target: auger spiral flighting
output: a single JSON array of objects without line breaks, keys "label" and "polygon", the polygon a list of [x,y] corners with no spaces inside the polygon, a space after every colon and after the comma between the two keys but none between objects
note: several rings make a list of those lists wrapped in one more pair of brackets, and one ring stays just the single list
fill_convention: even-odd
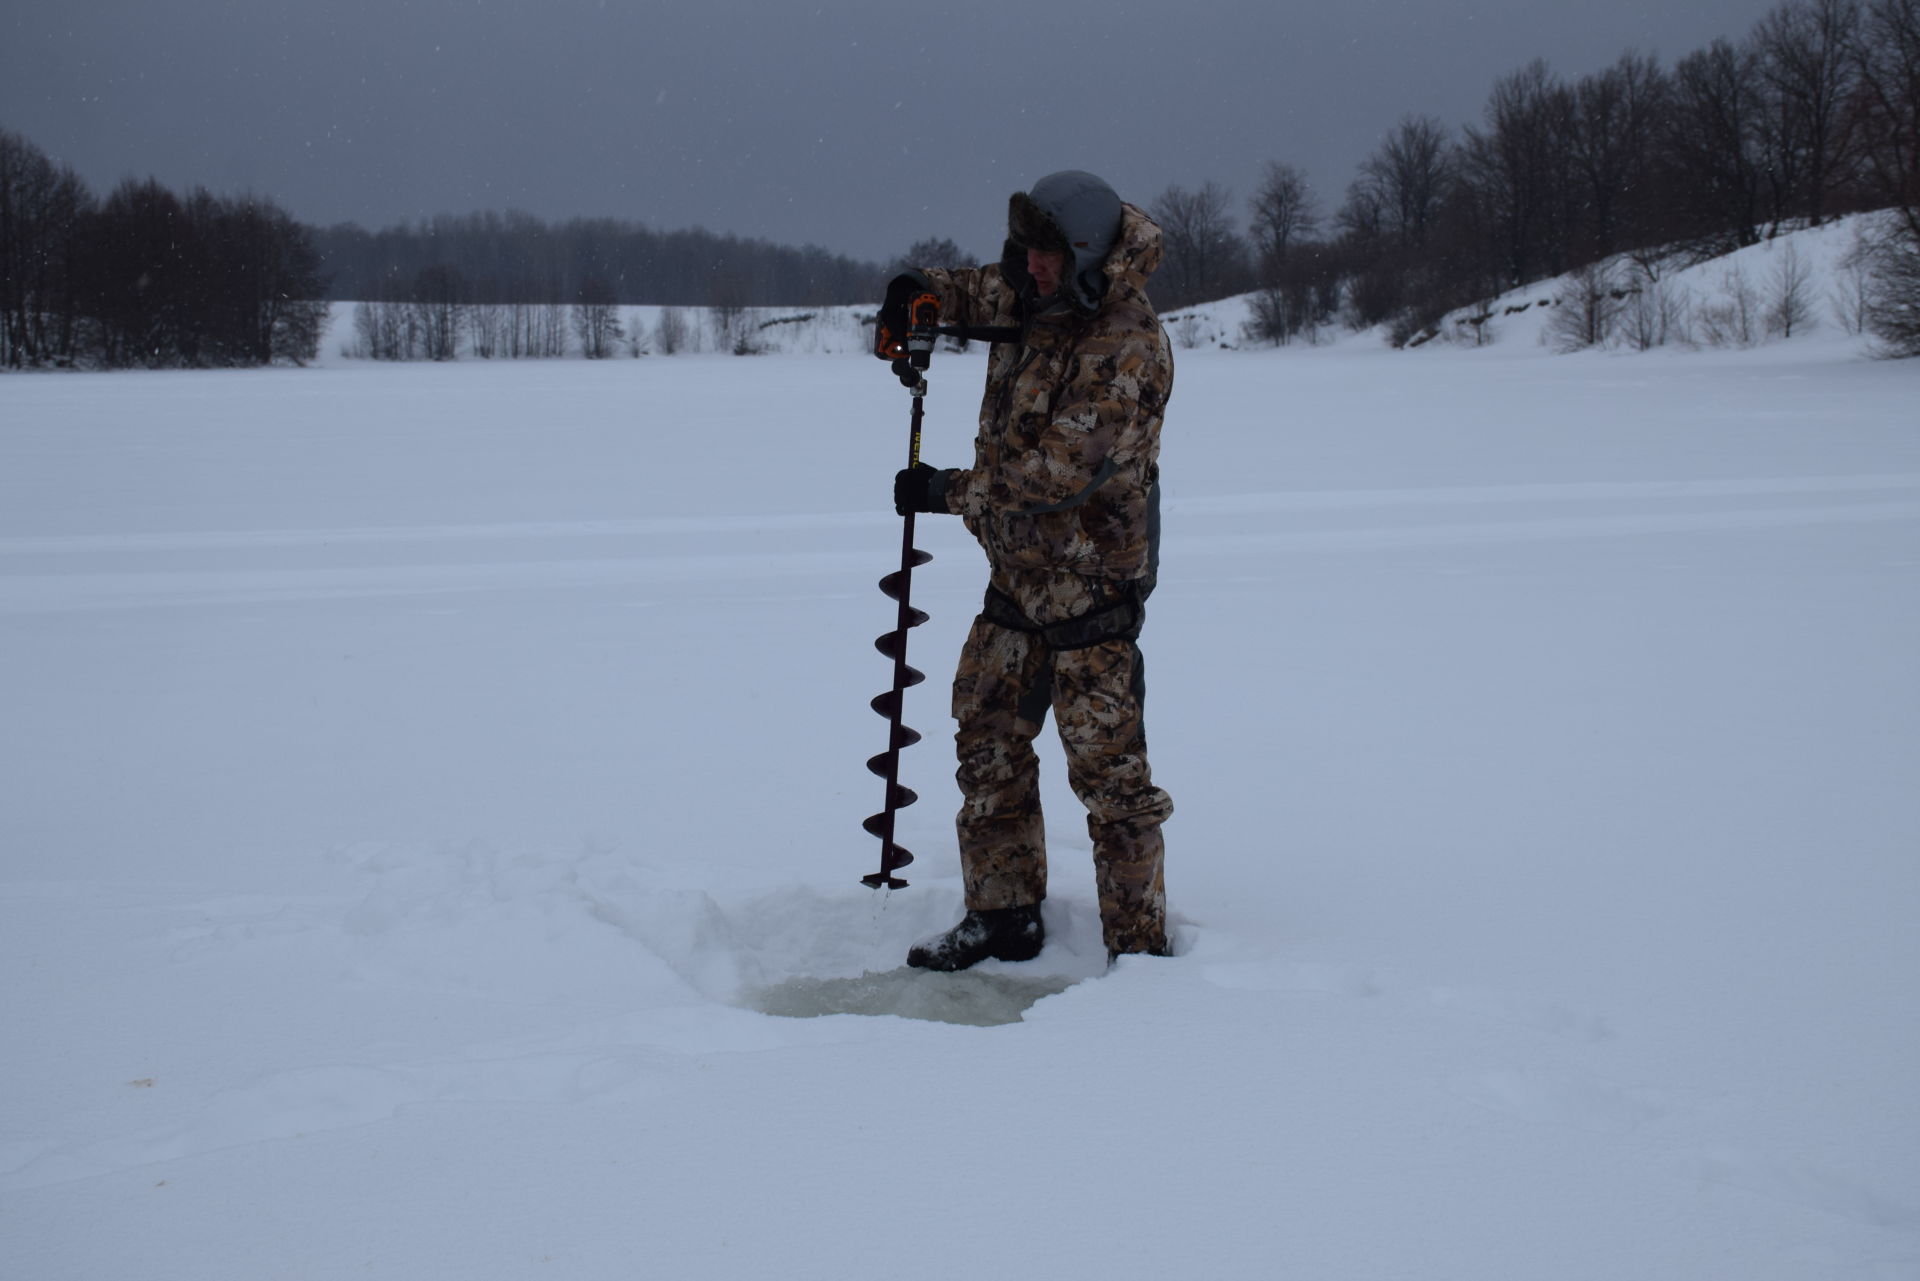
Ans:
[{"label": "auger spiral flighting", "polygon": [[[886,781],[884,810],[865,819],[864,830],[882,840],[880,869],[862,878],[863,883],[874,888],[898,889],[908,884],[894,873],[912,862],[913,855],[895,841],[896,811],[917,801],[917,793],[899,783],[899,753],[920,740],[921,734],[902,723],[905,690],[924,681],[924,674],[906,663],[908,633],[929,617],[910,603],[912,570],[932,560],[929,554],[914,547],[915,515],[910,511],[904,515],[900,569],[880,579],[881,592],[898,603],[895,629],[875,639],[876,650],[894,661],[893,688],[871,700],[870,707],[889,721],[888,749],[867,760],[868,770]],[[906,334],[894,334],[883,320],[876,333],[876,354],[892,359],[894,371],[913,394],[907,468],[918,466],[927,386],[925,377],[938,331],[939,307],[936,296],[924,292],[908,302]]]}]

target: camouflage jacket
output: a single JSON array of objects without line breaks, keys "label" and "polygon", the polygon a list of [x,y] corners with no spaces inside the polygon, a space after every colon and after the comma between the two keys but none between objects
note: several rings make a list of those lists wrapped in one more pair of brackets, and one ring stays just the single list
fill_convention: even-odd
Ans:
[{"label": "camouflage jacket", "polygon": [[[1098,312],[1090,316],[1062,308],[1025,318],[1023,341],[993,344],[972,465],[944,478],[947,509],[964,517],[995,569],[1041,569],[1116,580],[1150,578],[1157,569],[1159,434],[1173,379],[1172,352],[1144,287],[1161,258],[1161,231],[1153,221],[1133,205],[1123,205],[1121,232],[1104,265],[1110,284]],[[943,323],[1000,327],[1023,325],[1018,295],[998,264],[969,269],[924,271],[940,296]]]}]

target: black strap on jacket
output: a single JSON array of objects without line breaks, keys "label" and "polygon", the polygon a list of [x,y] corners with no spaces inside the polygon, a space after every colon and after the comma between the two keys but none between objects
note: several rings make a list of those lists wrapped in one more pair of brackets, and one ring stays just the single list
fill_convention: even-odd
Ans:
[{"label": "black strap on jacket", "polygon": [[1023,341],[1025,330],[1018,326],[991,327],[967,325],[941,326],[938,331],[941,335],[968,341],[981,341],[989,343],[1017,343]]},{"label": "black strap on jacket", "polygon": [[989,585],[981,616],[990,623],[1006,629],[1039,636],[1044,644],[1052,651],[1068,651],[1086,648],[1112,640],[1137,641],[1144,625],[1144,602],[1154,587],[1150,579],[1135,579],[1119,585],[1117,599],[1078,616],[1046,625],[1037,624],[1028,619],[1013,598]]}]

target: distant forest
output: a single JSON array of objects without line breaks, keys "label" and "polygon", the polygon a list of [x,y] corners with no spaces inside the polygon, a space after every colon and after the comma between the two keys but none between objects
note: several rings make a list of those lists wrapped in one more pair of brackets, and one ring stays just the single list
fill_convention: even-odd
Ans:
[{"label": "distant forest", "polygon": [[871,301],[884,290],[880,267],[834,255],[816,246],[795,248],[698,230],[660,232],[635,222],[596,218],[549,223],[522,212],[444,216],[374,232],[347,223],[311,233],[331,299],[404,301],[423,272],[438,268],[454,273],[476,302],[571,304],[586,294],[604,295],[616,304],[787,306],[821,306]]},{"label": "distant forest", "polygon": [[215,197],[201,189],[181,198],[153,181],[126,181],[103,201],[96,198],[70,168],[56,169],[44,154],[17,135],[0,130],[0,367],[223,367],[305,362],[316,353],[328,313],[310,231],[269,200]]},{"label": "distant forest", "polygon": [[[1535,279],[1585,272],[1588,293],[1649,290],[1664,270],[1856,210],[1894,210],[1883,238],[1862,248],[1870,322],[1890,352],[1920,355],[1920,0],[1785,0],[1740,40],[1719,39],[1667,66],[1631,50],[1605,69],[1568,82],[1537,60],[1494,84],[1479,122],[1454,131],[1429,115],[1403,117],[1330,210],[1295,166],[1275,159],[1245,205],[1212,181],[1195,190],[1170,185],[1147,205],[1165,232],[1166,257],[1151,292],[1164,313],[1235,294],[1253,294],[1252,341],[1313,340],[1330,326],[1383,327],[1399,346],[1431,338],[1441,317]],[[0,130],[0,365],[11,367],[209,366],[308,361],[318,349],[327,299],[360,300],[358,349],[391,359],[613,354],[622,303],[706,308],[724,318],[752,308],[874,303],[889,270],[808,248],[603,219],[550,223],[516,212],[443,217],[381,230],[303,227],[269,200],[171,193],[154,181],[124,183],[102,201],[25,139]],[[921,244],[909,254],[955,252],[949,243]],[[644,350],[640,335],[623,335],[628,352]],[[663,329],[656,350],[676,349]]]},{"label": "distant forest", "polygon": [[611,354],[622,303],[710,307],[733,315],[756,307],[850,304],[879,298],[885,282],[883,269],[810,246],[798,249],[699,230],[656,232],[636,223],[601,219],[550,224],[520,213],[444,216],[372,233],[351,224],[317,230],[299,223],[269,199],[217,197],[201,189],[180,197],[154,180],[124,182],[101,201],[69,167],[59,167],[27,139],[0,129],[0,367],[209,367],[307,362],[317,354],[330,299],[368,302],[376,340],[359,335],[370,354],[394,358]]}]

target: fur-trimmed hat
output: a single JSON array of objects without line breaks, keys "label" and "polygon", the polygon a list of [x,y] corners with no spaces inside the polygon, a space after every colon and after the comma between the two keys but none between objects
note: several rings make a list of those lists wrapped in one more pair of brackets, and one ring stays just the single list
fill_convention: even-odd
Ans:
[{"label": "fur-trimmed hat", "polygon": [[1117,238],[1121,220],[1121,201],[1112,188],[1097,176],[1083,171],[1064,171],[1042,178],[1027,192],[1016,192],[1009,198],[1008,237],[1003,266],[1017,278],[1025,278],[1024,251],[1028,249],[1069,254],[1072,268],[1062,283],[1065,299],[1079,311],[1096,311],[1107,288],[1103,265]]}]

